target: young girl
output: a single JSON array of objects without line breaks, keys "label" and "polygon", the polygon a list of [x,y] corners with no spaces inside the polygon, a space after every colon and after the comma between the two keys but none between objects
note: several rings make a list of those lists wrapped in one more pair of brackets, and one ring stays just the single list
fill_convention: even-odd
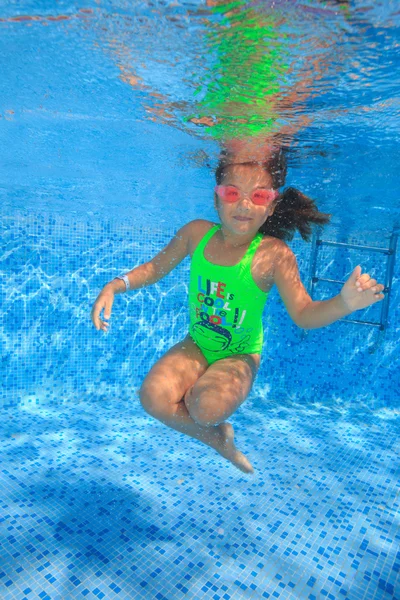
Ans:
[{"label": "young girl", "polygon": [[[283,152],[277,151],[264,163],[250,162],[232,164],[222,158],[217,168],[214,201],[220,224],[201,219],[192,221],[182,227],[163,250],[150,261],[113,280],[103,288],[92,309],[92,319],[96,329],[107,330],[115,294],[153,284],[165,276],[189,254],[192,258],[189,291],[190,328],[186,337],[156,362],[144,380],[139,393],[142,406],[148,413],[168,426],[196,439],[213,448],[245,473],[254,472],[251,463],[235,446],[233,426],[225,420],[244,402],[250,391],[259,367],[263,340],[262,312],[271,288],[275,283],[291,318],[299,327],[308,329],[326,326],[351,313],[384,299],[383,286],[356,267],[337,295],[326,301],[312,301],[300,279],[295,256],[283,239],[292,239],[295,229],[308,241],[311,231],[310,223],[323,224],[329,222],[330,216],[319,212],[313,201],[294,188],[279,191],[285,180],[286,164]],[[104,308],[104,319],[99,317]]]}]

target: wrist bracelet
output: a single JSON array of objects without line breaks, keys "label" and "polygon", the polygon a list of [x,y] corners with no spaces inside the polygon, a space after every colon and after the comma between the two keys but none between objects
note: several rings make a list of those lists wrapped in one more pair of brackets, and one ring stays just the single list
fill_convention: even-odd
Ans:
[{"label": "wrist bracelet", "polygon": [[116,278],[123,280],[125,284],[126,290],[124,291],[128,291],[130,288],[130,283],[128,278],[126,274],[120,274],[122,275],[118,275]]}]

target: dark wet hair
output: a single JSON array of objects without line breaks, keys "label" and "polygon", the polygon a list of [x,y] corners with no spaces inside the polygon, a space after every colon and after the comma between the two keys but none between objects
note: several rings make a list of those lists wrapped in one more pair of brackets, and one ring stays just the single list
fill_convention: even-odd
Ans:
[{"label": "dark wet hair", "polygon": [[[284,240],[291,240],[297,229],[304,240],[309,241],[312,233],[311,224],[322,225],[329,223],[332,215],[319,211],[314,201],[294,187],[288,187],[279,195],[274,212],[259,229],[260,233]],[[234,163],[234,157],[227,154],[222,154],[215,173],[218,186],[222,181],[225,170],[230,166],[237,165],[255,165],[262,166],[272,178],[273,188],[277,189],[283,186],[286,178],[287,168],[286,151],[278,147],[268,160],[263,162],[254,161],[239,163]]]}]

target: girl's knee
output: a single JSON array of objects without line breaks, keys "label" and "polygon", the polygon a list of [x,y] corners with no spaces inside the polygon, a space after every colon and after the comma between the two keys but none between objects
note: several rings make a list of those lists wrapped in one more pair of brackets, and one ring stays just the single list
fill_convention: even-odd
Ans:
[{"label": "girl's knee", "polygon": [[185,404],[190,416],[198,425],[205,426],[215,426],[224,421],[225,417],[221,412],[221,409],[218,410],[216,406],[216,397],[215,393],[212,398],[206,398],[204,393],[196,396],[193,386],[185,395]]},{"label": "girl's knee", "polygon": [[[156,418],[162,415],[163,411],[163,402],[154,386],[150,384],[144,382],[139,390],[139,397],[141,405],[146,412],[152,416]],[[165,403],[165,396],[164,398],[164,405]]]},{"label": "girl's knee", "polygon": [[214,414],[214,415],[207,411],[195,411],[190,415],[192,418],[198,425],[206,427],[209,426],[216,426],[223,422],[226,418]]},{"label": "girl's knee", "polygon": [[162,420],[172,415],[176,409],[176,404],[182,400],[182,395],[176,386],[169,385],[165,385],[165,382],[157,378],[149,378],[149,380],[144,380],[140,388],[138,393],[141,405],[146,412],[157,419]]}]

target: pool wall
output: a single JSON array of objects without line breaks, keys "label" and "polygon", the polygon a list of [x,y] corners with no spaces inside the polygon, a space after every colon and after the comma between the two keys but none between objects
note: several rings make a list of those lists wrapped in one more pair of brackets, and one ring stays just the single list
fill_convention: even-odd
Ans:
[{"label": "pool wall", "polygon": [[[139,225],[129,220],[85,218],[30,211],[18,211],[1,217],[2,241],[2,326],[1,399],[4,406],[32,403],[62,403],[86,400],[98,402],[119,398],[138,402],[137,389],[153,363],[185,335],[188,327],[187,296],[190,262],[188,257],[166,277],[155,285],[115,297],[110,332],[96,331],[90,319],[91,307],[103,285],[121,271],[126,271],[148,260],[166,245],[178,228],[171,225],[160,227]],[[252,401],[259,402],[267,398],[284,404],[292,402],[377,407],[398,405],[399,374],[397,341],[399,333],[399,267],[395,265],[387,331],[381,337],[376,327],[338,322],[322,329],[303,331],[291,321],[275,287],[270,295],[264,313],[264,344],[262,364],[251,394]],[[377,253],[325,247],[321,249],[317,272],[319,276],[335,279],[346,278],[357,264],[383,282],[387,257]],[[289,244],[297,255],[302,279],[306,284],[309,272],[311,245],[296,236]],[[340,285],[322,283],[317,286],[315,299],[324,299],[339,292]],[[355,313],[352,317],[378,322],[381,307],[379,303],[366,310]],[[333,227],[327,227],[323,239],[343,239]],[[356,242],[372,245],[374,240],[357,238]],[[376,246],[387,245],[388,239],[375,239]]]}]

